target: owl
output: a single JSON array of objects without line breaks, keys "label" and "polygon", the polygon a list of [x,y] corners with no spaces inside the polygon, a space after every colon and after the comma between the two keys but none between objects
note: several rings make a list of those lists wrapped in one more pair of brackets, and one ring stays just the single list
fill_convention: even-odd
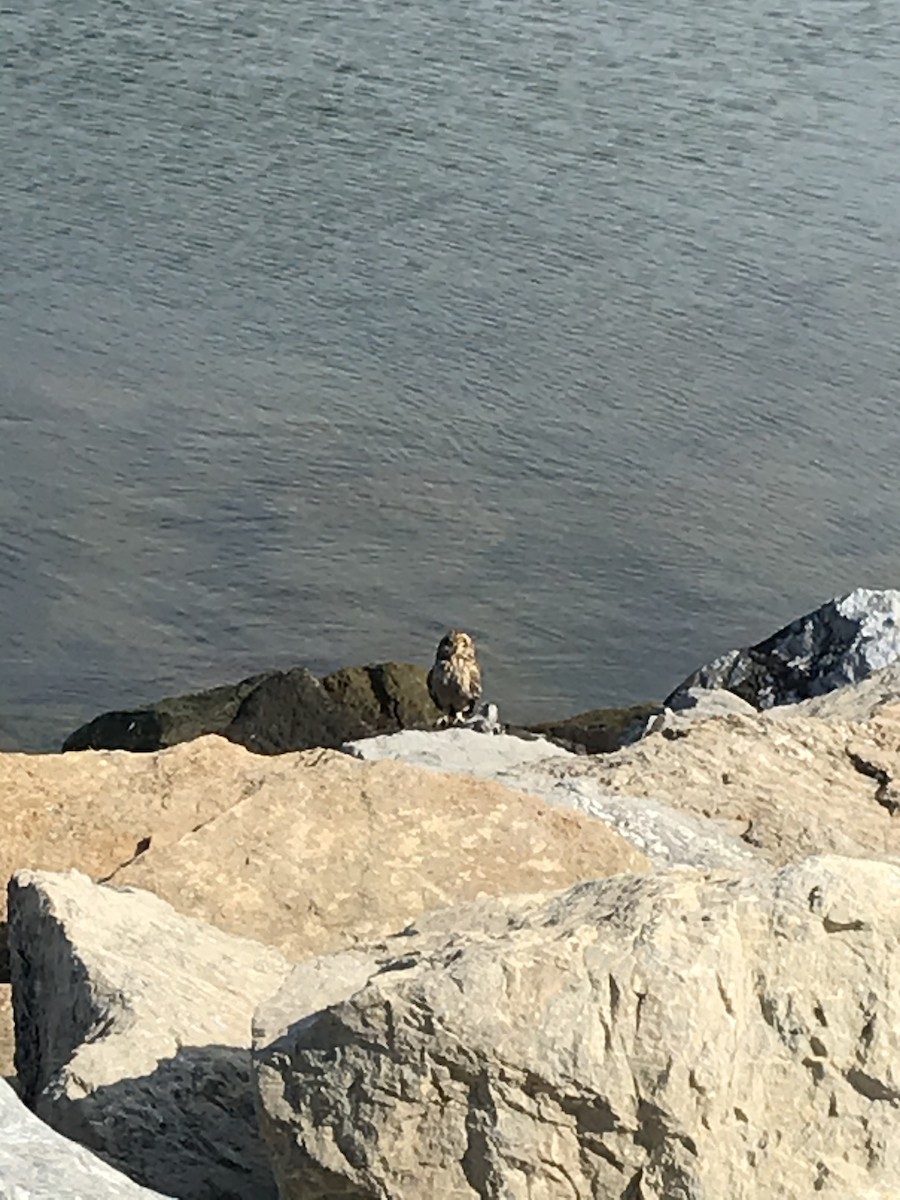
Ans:
[{"label": "owl", "polygon": [[430,697],[444,715],[443,724],[456,723],[472,714],[482,693],[481,672],[477,659],[474,640],[468,633],[452,629],[441,639],[436,652],[435,661],[428,674],[427,683]]}]

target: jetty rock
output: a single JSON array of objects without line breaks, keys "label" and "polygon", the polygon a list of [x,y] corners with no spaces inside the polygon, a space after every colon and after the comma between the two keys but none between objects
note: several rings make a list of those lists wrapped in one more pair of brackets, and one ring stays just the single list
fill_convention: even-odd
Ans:
[{"label": "jetty rock", "polygon": [[432,727],[440,715],[428,694],[426,669],[410,664],[389,662],[359,667],[346,667],[320,679],[303,667],[265,672],[232,684],[168,698],[139,709],[103,713],[67,736],[62,750],[118,749],[148,753],[215,732],[258,753],[275,754],[314,747],[335,747],[350,739],[417,726]]},{"label": "jetty rock", "polygon": [[801,716],[791,707],[748,716],[733,715],[696,722],[671,737],[659,732],[608,756],[549,760],[536,768],[570,786],[575,781],[587,781],[602,793],[614,793],[622,799],[651,795],[675,810],[709,820],[776,866],[817,853],[889,859],[900,853],[900,709],[889,705],[865,722],[853,722]]},{"label": "jetty rock", "polygon": [[633,788],[627,796],[592,779],[590,763],[606,761],[563,751],[543,738],[532,735],[530,740],[505,734],[486,738],[464,728],[435,731],[409,731],[352,742],[343,749],[367,761],[398,760],[435,770],[487,778],[560,807],[572,809],[605,823],[658,867],[684,865],[702,868],[751,866],[757,856],[755,850],[708,816],[685,811]]},{"label": "jetty rock", "polygon": [[281,985],[290,964],[275,950],[182,916],[153,894],[96,885],[85,874],[20,871],[9,885],[10,954],[16,1031],[16,1064],[22,1100],[54,1130],[80,1143],[143,1186],[187,1200],[276,1200],[277,1193],[259,1136],[250,1082],[250,1028],[253,1009]]},{"label": "jetty rock", "polygon": [[[105,751],[51,755],[0,755],[0,793],[5,821],[0,847],[0,873],[5,881],[20,867],[56,871],[77,868],[95,879],[150,889],[187,915],[210,921],[226,931],[270,944],[291,957],[322,953],[362,938],[381,935],[432,908],[490,894],[564,886],[579,879],[650,867],[643,854],[601,822],[559,809],[495,782],[427,771],[397,762],[363,762],[336,751],[318,750],[264,757],[212,734],[150,755]],[[4,892],[0,905],[0,1075],[13,1069]],[[470,732],[483,745],[498,739]]]},{"label": "jetty rock", "polygon": [[[391,932],[428,911],[484,896],[560,887],[587,878],[650,869],[649,859],[606,824],[489,780],[437,772],[394,761],[364,762],[336,751],[320,750],[280,756],[278,776],[173,844],[151,848],[113,874],[111,882],[154,891],[182,912],[276,947],[293,960],[334,950]],[[240,757],[222,770],[250,768],[254,755],[230,747]],[[471,732],[470,736],[490,745],[498,739]]]},{"label": "jetty rock", "polygon": [[300,964],[254,1017],[254,1062],[261,1117],[281,1199],[483,1197],[534,1200],[607,1198],[797,1200],[900,1195],[900,1011],[896,946],[900,937],[900,864],[822,856],[776,870],[707,873],[680,870],[586,882],[557,894],[483,901],[425,919],[389,944]]},{"label": "jetty rock", "polygon": [[692,688],[723,688],[736,694],[757,709],[792,704],[865,680],[876,671],[900,660],[900,590],[875,590],[859,588],[846,595],[832,599],[815,610],[798,618],[754,646],[728,651],[696,670],[665,699],[665,707],[672,707],[680,695]]},{"label": "jetty rock", "polygon": [[0,1200],[141,1200],[169,1200],[160,1193],[139,1186],[82,1147],[58,1134],[26,1108],[9,1084],[0,1078]]}]

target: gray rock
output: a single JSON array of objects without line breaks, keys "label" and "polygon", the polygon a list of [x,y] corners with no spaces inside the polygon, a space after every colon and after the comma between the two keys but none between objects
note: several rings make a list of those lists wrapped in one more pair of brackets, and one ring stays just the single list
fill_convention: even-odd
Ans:
[{"label": "gray rock", "polygon": [[871,590],[859,588],[845,596],[831,600],[814,611],[804,615],[755,646],[729,651],[692,673],[664,702],[667,707],[690,688],[723,688],[738,695],[758,709],[795,703],[866,679],[876,671],[900,659],[900,590]]},{"label": "gray rock", "polygon": [[82,1147],[55,1132],[24,1106],[8,1083],[0,1079],[0,1200],[167,1200],[162,1194],[139,1186]]},{"label": "gray rock", "polygon": [[538,796],[550,803],[571,808],[603,821],[634,847],[645,853],[656,868],[687,866],[703,870],[719,868],[741,868],[760,861],[758,854],[711,819],[682,811],[653,797],[616,795],[588,778],[567,776],[565,761],[550,761],[505,772],[497,776],[498,781]]},{"label": "gray rock", "polygon": [[275,1187],[259,1137],[250,1081],[250,1033],[253,1008],[280,985],[290,967],[277,951],[177,914],[167,903],[149,893],[98,886],[82,874],[21,871],[9,886],[10,950],[17,1038],[16,1063],[23,1100],[56,1131],[76,1140],[142,1185],[187,1200],[275,1200]]},{"label": "gray rock", "polygon": [[504,771],[551,757],[576,757],[543,738],[535,736],[531,739],[500,733],[487,737],[473,729],[457,726],[438,731],[412,730],[349,742],[342,747],[345,752],[365,760],[392,759],[438,770],[487,778],[495,778]]},{"label": "gray rock", "polygon": [[900,920],[900,866],[826,856],[772,871],[702,874],[685,870],[583,883],[556,895],[497,900],[436,915],[448,932],[437,938],[428,918],[389,945],[302,964],[254,1017],[254,1062],[264,1130],[283,1200],[373,1200],[619,1198],[630,1200],[788,1200],[900,1196],[900,1024],[895,979]]},{"label": "gray rock", "polygon": [[793,704],[778,706],[768,711],[767,717],[779,719],[794,716],[815,717],[831,721],[866,721],[883,709],[900,702],[900,663],[894,663],[875,672],[868,678],[857,684],[849,685],[823,695]]}]

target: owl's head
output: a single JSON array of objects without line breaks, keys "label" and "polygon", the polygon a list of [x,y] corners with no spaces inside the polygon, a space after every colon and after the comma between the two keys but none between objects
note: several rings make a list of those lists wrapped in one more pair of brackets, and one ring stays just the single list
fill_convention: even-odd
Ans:
[{"label": "owl's head", "polygon": [[475,658],[475,642],[471,635],[463,631],[457,630],[450,630],[442,639],[438,648],[438,657],[446,659]]}]

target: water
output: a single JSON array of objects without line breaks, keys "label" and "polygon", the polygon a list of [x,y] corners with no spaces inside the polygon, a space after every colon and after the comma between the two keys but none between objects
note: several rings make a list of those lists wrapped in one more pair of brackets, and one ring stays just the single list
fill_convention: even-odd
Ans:
[{"label": "water", "polygon": [[275,0],[134,4],[5,0],[0,27],[0,744],[49,748],[94,712],[301,661],[318,670],[390,657],[427,662],[441,630],[456,622],[478,635],[491,695],[509,719],[531,719],[660,695],[712,653],[762,636],[790,617],[853,585],[898,585],[900,312],[900,38],[892,6],[843,0],[592,3],[580,0],[361,3]]}]

